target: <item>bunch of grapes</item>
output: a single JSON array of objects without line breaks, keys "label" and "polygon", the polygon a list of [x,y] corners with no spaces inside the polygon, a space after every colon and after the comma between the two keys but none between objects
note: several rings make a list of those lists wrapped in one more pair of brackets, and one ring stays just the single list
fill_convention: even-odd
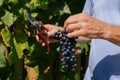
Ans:
[{"label": "bunch of grapes", "polygon": [[60,31],[62,30],[58,30],[58,31],[54,33],[54,38],[58,40],[60,40],[61,49],[62,53],[61,64],[61,68],[65,70],[70,70],[74,71],[75,70],[77,65],[76,62],[76,56],[75,51],[76,47],[76,43],[75,39],[71,38],[68,38],[67,36],[67,32],[64,30]]}]

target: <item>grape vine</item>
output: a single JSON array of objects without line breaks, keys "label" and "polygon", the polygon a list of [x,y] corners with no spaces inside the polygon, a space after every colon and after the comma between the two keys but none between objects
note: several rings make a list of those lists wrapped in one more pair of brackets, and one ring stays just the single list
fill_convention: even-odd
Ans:
[{"label": "grape vine", "polygon": [[[34,19],[42,21],[45,24],[54,24],[59,21],[59,25],[64,25],[64,20],[71,15],[76,14],[82,11],[82,10],[85,0],[37,0],[0,0],[0,31],[1,29],[0,43],[4,45],[5,49],[4,47],[0,45],[0,80],[19,80],[30,79],[29,76],[30,72],[28,71],[27,70],[26,66],[29,67],[29,66],[36,70],[38,75],[35,79],[36,80],[69,80],[79,80],[80,77],[78,72],[76,72],[72,76],[66,74],[61,76],[61,69],[59,64],[59,60],[60,56],[57,51],[56,49],[59,45],[58,43],[54,43],[48,44],[47,39],[44,34],[44,30],[47,31],[39,22],[39,27],[33,29],[33,26],[30,25],[26,16],[26,10],[28,10],[31,14]],[[38,31],[40,27],[43,31]],[[70,73],[74,73],[75,72],[70,72]],[[78,75],[77,79],[76,75]],[[45,73],[43,72],[48,71]],[[49,69],[49,70],[46,69],[50,68]],[[73,5],[76,4],[75,6]],[[44,47],[43,45],[44,42]]]}]

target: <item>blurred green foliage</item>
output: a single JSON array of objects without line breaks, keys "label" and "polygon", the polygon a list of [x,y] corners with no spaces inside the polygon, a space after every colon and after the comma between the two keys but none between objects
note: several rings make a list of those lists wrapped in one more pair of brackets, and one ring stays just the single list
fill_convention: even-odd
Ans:
[{"label": "blurred green foliage", "polygon": [[[0,37],[0,43],[5,45],[7,51],[5,52],[4,48],[0,47],[0,79],[3,80],[16,80],[19,78],[15,77],[16,75],[16,71],[13,71],[16,63],[20,60],[22,59],[22,60],[27,57],[29,61],[30,62],[26,64],[23,60],[23,68],[26,65],[35,68],[39,75],[38,78],[38,80],[77,80],[81,79],[79,78],[80,76],[75,72],[65,72],[61,71],[60,66],[60,51],[59,53],[56,49],[59,47],[59,43],[54,43],[50,44],[51,49],[49,53],[45,51],[44,47],[43,47],[40,45],[38,43],[35,39],[34,35],[33,34],[33,30],[29,24],[27,20],[25,11],[28,10],[36,20],[40,20],[45,24],[54,24],[58,23],[59,26],[63,26],[65,20],[71,15],[73,15],[81,12],[83,8],[85,0],[0,0],[0,28],[1,32]],[[45,71],[47,67],[52,67],[51,72],[52,73],[44,73],[44,69]],[[7,54],[7,58],[2,54]],[[22,80],[26,79],[26,76],[24,76],[24,78]]]}]

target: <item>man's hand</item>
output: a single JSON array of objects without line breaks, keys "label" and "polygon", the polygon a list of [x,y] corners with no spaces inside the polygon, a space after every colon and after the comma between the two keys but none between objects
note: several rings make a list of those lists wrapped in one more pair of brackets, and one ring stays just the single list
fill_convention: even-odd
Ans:
[{"label": "man's hand", "polygon": [[62,29],[64,28],[53,25],[47,24],[43,26],[48,29],[47,35],[49,43],[57,42],[57,40],[53,38],[54,33],[58,31],[59,30],[64,30]]},{"label": "man's hand", "polygon": [[103,34],[106,34],[107,31],[106,31],[108,27],[108,24],[105,23],[101,21],[96,19],[93,17],[86,14],[80,13],[81,14],[77,14],[69,17],[65,22],[64,27],[65,27],[67,32],[68,32],[68,37],[79,37],[80,36],[85,37],[90,39],[97,38],[102,38],[106,35]]}]

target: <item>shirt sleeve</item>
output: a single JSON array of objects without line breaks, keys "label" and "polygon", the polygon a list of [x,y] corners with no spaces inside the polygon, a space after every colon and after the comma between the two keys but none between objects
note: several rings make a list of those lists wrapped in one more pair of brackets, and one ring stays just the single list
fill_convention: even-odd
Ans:
[{"label": "shirt sleeve", "polygon": [[86,0],[82,13],[84,13],[88,14],[92,16],[93,12],[93,4],[92,0]]}]

